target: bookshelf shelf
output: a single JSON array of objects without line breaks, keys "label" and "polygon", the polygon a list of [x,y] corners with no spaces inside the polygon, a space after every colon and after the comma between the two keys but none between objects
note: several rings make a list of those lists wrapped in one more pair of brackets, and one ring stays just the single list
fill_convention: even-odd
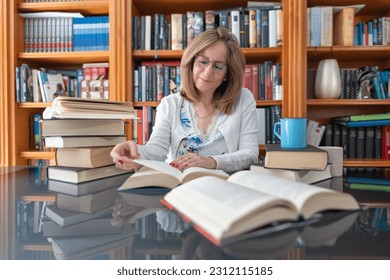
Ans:
[{"label": "bookshelf shelf", "polygon": [[55,152],[53,151],[21,151],[19,154],[20,157],[26,159],[45,159],[47,160],[54,159],[55,155]]},{"label": "bookshelf shelf", "polygon": [[20,12],[52,12],[56,11],[72,12],[87,13],[93,15],[107,14],[109,10],[109,0],[96,0],[92,1],[80,1],[58,2],[51,2],[29,3],[19,3],[17,7]]},{"label": "bookshelf shelf", "polygon": [[39,201],[55,202],[56,200],[56,195],[55,193],[51,193],[43,192],[41,193],[36,193],[29,195],[24,195],[20,197],[20,200],[27,201],[36,201],[41,202]]},{"label": "bookshelf shelf", "polygon": [[307,49],[308,59],[317,61],[329,58],[334,58],[338,60],[347,61],[356,61],[356,57],[364,58],[364,60],[383,60],[390,65],[390,59],[388,55],[390,51],[390,46],[331,46],[329,47],[308,47]]},{"label": "bookshelf shelf", "polygon": [[58,52],[50,53],[52,52],[42,53],[29,53],[23,52],[18,54],[18,58],[27,61],[34,63],[38,63],[42,64],[43,63],[48,65],[55,64],[76,65],[89,62],[107,62],[110,57],[109,51],[90,51],[88,52]]},{"label": "bookshelf shelf", "polygon": [[43,102],[21,102],[23,103],[18,103],[19,108],[26,108],[24,109],[33,108],[38,108],[40,109],[45,108],[51,105],[51,103]]},{"label": "bookshelf shelf", "polygon": [[308,99],[307,101],[307,105],[312,106],[370,106],[377,105],[379,106],[390,105],[390,100],[388,99],[384,100],[374,99],[365,99],[361,100],[353,99],[354,100],[346,99]]},{"label": "bookshelf shelf", "polygon": [[[142,50],[133,50],[132,55],[133,59],[138,60],[150,60],[159,59],[164,60],[170,59],[179,61],[184,51],[182,50],[156,50],[158,51],[152,50],[148,51]],[[243,52],[246,57],[248,63],[254,60],[265,59],[275,59],[280,58],[282,52],[282,48],[242,48]]]},{"label": "bookshelf shelf", "polygon": [[390,167],[390,161],[388,161],[377,159],[379,160],[373,159],[361,159],[357,160],[353,159],[346,159],[345,161],[344,159],[343,166],[346,167],[377,167],[381,168]]}]

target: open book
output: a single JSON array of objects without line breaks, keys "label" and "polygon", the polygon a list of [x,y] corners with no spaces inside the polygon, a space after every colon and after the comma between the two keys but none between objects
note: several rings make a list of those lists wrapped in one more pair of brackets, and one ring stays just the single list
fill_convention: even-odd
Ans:
[{"label": "open book", "polygon": [[239,171],[230,176],[228,180],[208,176],[195,179],[172,190],[162,199],[162,203],[169,208],[177,211],[200,232],[216,245],[220,245],[223,241],[276,222],[306,220],[315,217],[317,213],[328,210],[358,210],[359,206],[355,199],[349,194],[323,188],[251,171]]},{"label": "open book", "polygon": [[159,161],[137,159],[133,161],[144,166],[141,168],[127,179],[118,190],[118,191],[129,189],[154,186],[157,187],[173,188],[180,184],[184,183],[199,177],[206,176],[212,176],[226,179],[230,176],[227,173],[221,170],[198,167],[191,167],[182,171],[169,165],[168,163]]}]

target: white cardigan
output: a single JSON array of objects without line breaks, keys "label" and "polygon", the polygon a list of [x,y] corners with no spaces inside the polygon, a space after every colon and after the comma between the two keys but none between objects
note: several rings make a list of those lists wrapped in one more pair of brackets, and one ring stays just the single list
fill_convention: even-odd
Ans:
[{"label": "white cardigan", "polygon": [[[257,162],[259,149],[258,144],[256,113],[256,104],[252,93],[248,89],[243,88],[237,102],[234,106],[232,114],[228,116],[227,120],[218,128],[224,137],[228,150],[227,154],[211,156],[217,161],[217,168],[230,172],[249,168],[250,164]],[[171,162],[177,153],[181,141],[185,136],[185,132],[180,121],[180,112],[182,103],[184,99],[178,94],[172,94],[163,98],[157,109],[155,124],[150,138],[146,145],[138,145],[139,151],[142,158]]]}]

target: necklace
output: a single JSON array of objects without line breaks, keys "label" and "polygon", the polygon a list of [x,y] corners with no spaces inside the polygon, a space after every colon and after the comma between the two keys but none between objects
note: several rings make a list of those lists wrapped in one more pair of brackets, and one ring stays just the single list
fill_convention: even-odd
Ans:
[{"label": "necklace", "polygon": [[210,113],[205,116],[201,117],[203,116],[199,116],[197,112],[196,111],[195,109],[195,117],[199,119],[206,119],[208,118],[215,113],[215,109],[213,109]]}]

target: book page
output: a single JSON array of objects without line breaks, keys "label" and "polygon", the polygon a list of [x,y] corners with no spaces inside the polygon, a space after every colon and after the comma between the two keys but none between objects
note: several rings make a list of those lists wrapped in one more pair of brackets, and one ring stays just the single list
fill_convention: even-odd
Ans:
[{"label": "book page", "polygon": [[285,200],[238,185],[215,177],[205,176],[186,183],[168,193],[164,199],[175,209],[194,223],[206,231],[216,239],[224,238],[238,234],[278,220],[292,220],[297,218],[297,213],[294,205]]},{"label": "book page", "polygon": [[199,167],[192,167],[185,169],[183,172],[182,179],[182,183],[189,181],[202,176],[213,176],[218,177],[224,179],[226,179],[230,176],[225,171],[216,169],[210,169]]},{"label": "book page", "polygon": [[[331,207],[337,207],[342,208],[346,206],[339,203],[343,203],[337,199],[340,198],[344,198],[345,194],[322,188],[269,175],[267,175],[249,171],[240,171],[230,176],[229,181],[244,185],[250,188],[257,190],[283,198],[287,199],[294,203],[303,216],[306,218],[319,211]],[[323,199],[316,201],[310,204],[310,209],[304,209],[306,203],[315,196],[321,196]]]},{"label": "book page", "polygon": [[174,177],[179,181],[181,181],[182,176],[182,172],[178,169],[171,166],[167,163],[166,162],[150,160],[140,159],[135,159],[134,162],[155,170],[168,174]]}]

